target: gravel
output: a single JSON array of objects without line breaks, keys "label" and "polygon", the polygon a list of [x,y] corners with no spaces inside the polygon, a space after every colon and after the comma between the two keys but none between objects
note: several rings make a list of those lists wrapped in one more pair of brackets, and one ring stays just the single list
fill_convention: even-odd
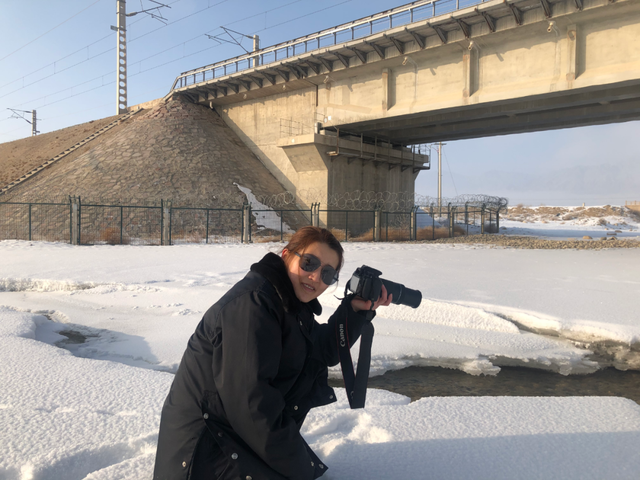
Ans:
[{"label": "gravel", "polygon": [[496,248],[500,247],[507,248],[530,249],[563,249],[598,250],[616,248],[640,248],[640,237],[633,239],[619,239],[612,237],[603,239],[555,240],[550,240],[521,236],[511,236],[491,234],[477,235],[461,236],[453,238],[445,238],[432,241],[426,241],[420,243],[447,244],[474,244],[489,245]]}]

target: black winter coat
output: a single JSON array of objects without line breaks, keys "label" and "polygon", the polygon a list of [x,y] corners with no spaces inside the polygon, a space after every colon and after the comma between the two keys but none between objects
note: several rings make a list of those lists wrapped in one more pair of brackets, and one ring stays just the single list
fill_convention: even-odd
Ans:
[{"label": "black winter coat", "polygon": [[349,342],[355,342],[367,317],[351,308],[349,297],[345,299],[327,324],[318,324],[313,317],[321,313],[321,306],[316,299],[306,304],[297,300],[283,260],[271,252],[253,266],[248,274],[207,311],[190,339],[162,411],[154,475],[154,480],[166,480],[210,478],[250,480],[275,479],[312,480],[322,475],[327,468],[308,446],[298,431],[311,408],[336,402],[335,393],[327,383],[328,367],[338,364],[334,319],[347,315]]}]

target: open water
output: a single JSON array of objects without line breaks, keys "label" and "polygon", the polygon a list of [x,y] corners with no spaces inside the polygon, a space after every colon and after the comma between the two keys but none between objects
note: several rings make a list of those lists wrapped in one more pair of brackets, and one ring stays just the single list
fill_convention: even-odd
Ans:
[{"label": "open water", "polygon": [[[409,367],[404,369],[388,372],[383,375],[369,378],[368,387],[384,389],[410,397],[412,401],[428,396],[615,396],[628,398],[640,404],[640,371],[622,371],[611,368],[604,369],[588,375],[576,375],[564,376],[557,373],[534,369],[515,367],[503,367],[496,376],[476,376],[457,370],[434,367]],[[343,387],[342,379],[331,379],[329,383],[335,387]]]}]

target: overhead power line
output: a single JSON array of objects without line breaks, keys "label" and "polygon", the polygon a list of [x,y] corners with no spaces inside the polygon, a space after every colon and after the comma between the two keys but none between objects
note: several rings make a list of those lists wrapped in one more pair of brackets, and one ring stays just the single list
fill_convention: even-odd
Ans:
[{"label": "overhead power line", "polygon": [[454,180],[453,177],[450,165],[447,157],[446,152],[444,152],[445,160],[447,163],[447,165],[450,175],[454,188],[455,192],[456,192],[456,196],[458,195],[457,188]]},{"label": "overhead power line", "polygon": [[81,10],[81,11],[73,15],[59,24],[44,33],[15,50],[1,58],[0,57],[0,62],[11,56],[29,45],[35,42],[46,35],[77,16],[101,1],[102,0],[96,0],[95,2]]},{"label": "overhead power line", "polygon": [[[56,64],[90,47],[107,39],[112,39],[113,35],[114,34],[111,33],[62,57],[50,63],[31,72],[4,84],[0,86],[0,90],[10,85],[28,77],[52,66],[55,68]],[[91,56],[72,65],[56,71],[53,73],[25,85],[11,92],[9,94],[14,93],[22,89],[35,84],[39,82],[89,61],[107,53],[112,53],[113,50],[110,46],[109,48]],[[130,26],[134,25],[145,19],[147,17],[131,22]],[[176,0],[168,5],[173,5],[183,0]],[[130,43],[136,39],[129,41]]]},{"label": "overhead power line", "polygon": [[[339,6],[355,0],[345,0],[343,1],[308,13],[264,28],[257,32],[263,32],[283,25]],[[138,72],[128,76],[134,77],[154,70],[215,48],[221,45],[214,45],[207,48],[188,54],[183,55],[180,57]],[[54,93],[21,103],[19,106],[52,96],[72,89],[85,84],[113,74],[113,70],[104,74]],[[92,88],[51,102],[36,106],[40,109],[83,94],[114,84],[114,80]],[[188,40],[182,43],[145,58],[135,63],[139,63],[159,55],[186,43],[192,40]],[[255,16],[264,14],[304,0],[296,0],[287,4],[256,14]],[[237,23],[251,17],[244,17],[243,19],[226,24],[228,25]],[[202,34],[195,38],[200,38]]]},{"label": "overhead power line", "polygon": [[[86,62],[106,54],[110,53],[114,50],[110,47],[85,59],[32,82],[24,85],[1,96],[0,99],[4,98],[28,87],[71,69]],[[30,75],[56,64],[56,63],[77,53],[107,38],[111,38],[113,34],[110,34],[82,48],[20,78],[0,86],[1,89]],[[129,44],[145,36],[158,31],[210,8],[217,6],[231,0],[223,0],[210,6],[181,18],[175,21],[144,34],[128,41]],[[297,0],[278,6],[227,24],[232,25],[291,5],[306,0]],[[197,35],[197,36],[137,61],[136,63],[141,63],[187,43],[200,38],[202,34]],[[182,0],[177,0],[169,4],[170,6]],[[210,31],[213,31],[224,27],[218,27]],[[61,91],[48,95],[47,96],[55,95]],[[141,20],[138,20],[130,25],[133,25]],[[84,82],[75,86],[79,86],[87,82]]]}]

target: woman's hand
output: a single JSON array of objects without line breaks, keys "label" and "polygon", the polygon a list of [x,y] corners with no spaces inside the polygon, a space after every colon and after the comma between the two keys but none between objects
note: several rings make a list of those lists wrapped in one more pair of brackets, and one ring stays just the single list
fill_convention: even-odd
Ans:
[{"label": "woman's hand", "polygon": [[360,297],[354,297],[351,302],[352,307],[355,312],[362,310],[376,310],[380,306],[387,306],[391,303],[392,299],[392,294],[388,295],[385,287],[383,283],[381,294],[377,301],[373,303],[373,308],[371,308],[371,301],[366,301]]}]

